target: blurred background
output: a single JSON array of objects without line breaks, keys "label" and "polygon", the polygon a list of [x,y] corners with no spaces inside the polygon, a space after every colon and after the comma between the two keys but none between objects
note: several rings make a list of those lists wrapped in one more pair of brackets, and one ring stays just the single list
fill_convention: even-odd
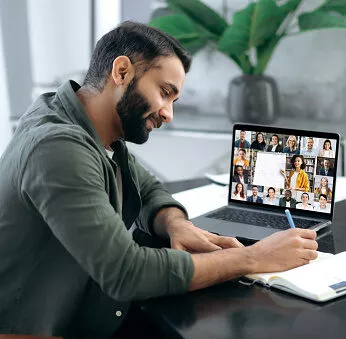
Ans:
[{"label": "blurred background", "polygon": [[[124,20],[131,20],[147,23],[163,14],[167,3],[163,0],[0,0],[0,155],[8,143],[20,117],[35,98],[43,92],[55,91],[60,84],[69,79],[81,82],[86,72],[94,45],[102,35]],[[164,182],[199,177],[207,173],[223,173],[229,170],[231,134],[232,126],[239,118],[229,114],[229,89],[231,81],[243,73],[235,63],[211,44],[206,44],[194,54],[192,67],[186,78],[181,98],[175,107],[174,122],[159,130],[152,132],[149,141],[143,145],[128,145],[132,152],[154,173]],[[292,33],[280,41],[269,62],[265,74],[275,79],[279,92],[280,110],[274,111],[274,116],[268,123],[279,126],[341,133],[342,138],[346,136],[346,61],[346,28],[339,28],[308,31],[303,34],[295,34],[293,21]],[[251,0],[206,0],[202,1],[230,23],[236,13],[250,4]],[[324,0],[302,0],[299,11],[304,12],[314,11]],[[343,173],[344,155],[339,158],[339,175]]]}]

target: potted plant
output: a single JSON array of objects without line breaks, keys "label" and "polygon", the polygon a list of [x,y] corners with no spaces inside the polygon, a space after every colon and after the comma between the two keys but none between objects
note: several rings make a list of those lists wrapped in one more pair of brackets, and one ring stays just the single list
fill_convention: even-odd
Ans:
[{"label": "potted plant", "polygon": [[234,61],[242,71],[242,75],[232,80],[230,84],[227,108],[231,120],[264,123],[272,122],[279,113],[279,102],[277,86],[275,80],[265,74],[266,67],[280,41],[285,37],[303,33],[311,30],[331,28],[346,28],[346,0],[326,0],[317,8],[311,12],[300,13],[299,7],[306,0],[253,0],[244,8],[236,12],[233,16],[232,23],[228,23],[223,17],[199,0],[166,0],[170,10],[151,20],[149,25],[156,27],[172,35],[188,50],[193,54],[208,43],[214,44],[216,48]]}]

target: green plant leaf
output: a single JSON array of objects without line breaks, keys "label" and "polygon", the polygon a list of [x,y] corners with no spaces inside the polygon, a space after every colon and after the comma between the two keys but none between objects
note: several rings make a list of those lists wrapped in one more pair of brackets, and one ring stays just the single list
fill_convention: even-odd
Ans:
[{"label": "green plant leaf", "polygon": [[344,16],[346,15],[346,1],[344,0],[326,0],[325,3],[323,3],[319,9],[320,10],[329,12],[330,11],[338,12],[340,14]]},{"label": "green plant leaf", "polygon": [[149,26],[157,28],[169,34],[178,40],[183,43],[192,41],[199,38],[199,33],[196,28],[193,22],[186,16],[182,14],[175,14],[166,16],[158,17],[149,22]]},{"label": "green plant leaf", "polygon": [[261,45],[257,47],[257,64],[254,70],[254,74],[258,74],[259,75],[264,74],[265,71],[269,61],[270,60],[275,49],[277,45],[281,39],[281,37],[276,36],[269,40],[264,44]]},{"label": "green plant leaf", "polygon": [[194,21],[215,35],[220,36],[228,26],[227,22],[216,12],[209,7],[204,4],[200,1],[196,0],[167,0],[167,2],[174,10],[178,9],[189,17]]},{"label": "green plant leaf", "polygon": [[189,53],[194,54],[203,47],[210,38],[210,33],[200,27],[193,22],[190,18],[183,14],[172,14],[174,15],[169,15],[155,18],[149,22],[149,26],[157,28],[169,34],[178,40],[182,45]]},{"label": "green plant leaf", "polygon": [[221,38],[218,46],[221,51],[225,53],[238,55],[243,53],[253,47],[266,43],[266,41],[276,35],[276,33],[283,21],[291,11],[295,10],[302,0],[291,0],[282,6],[278,6],[274,0],[260,0],[256,3],[251,3],[244,9],[234,14],[233,23],[224,33]]},{"label": "green plant leaf", "polygon": [[335,28],[346,28],[346,18],[339,15],[331,14],[328,12],[318,10],[313,12],[300,15],[298,19],[299,21],[300,30],[303,31],[318,29]]}]

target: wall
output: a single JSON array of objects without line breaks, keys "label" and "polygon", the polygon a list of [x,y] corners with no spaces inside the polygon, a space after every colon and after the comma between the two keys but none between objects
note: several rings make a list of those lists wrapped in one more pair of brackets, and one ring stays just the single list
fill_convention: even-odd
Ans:
[{"label": "wall", "polygon": [[0,156],[6,147],[10,139],[11,133],[9,117],[10,115],[9,101],[8,92],[8,88],[6,79],[7,79],[5,67],[4,53],[2,39],[1,20],[0,16]]}]

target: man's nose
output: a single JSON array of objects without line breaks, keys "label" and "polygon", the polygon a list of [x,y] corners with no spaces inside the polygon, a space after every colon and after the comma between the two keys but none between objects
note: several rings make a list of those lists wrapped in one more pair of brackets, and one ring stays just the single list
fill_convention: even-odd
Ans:
[{"label": "man's nose", "polygon": [[170,104],[160,110],[159,113],[160,117],[162,118],[163,122],[168,123],[172,122],[173,120],[173,106],[174,105]]}]

